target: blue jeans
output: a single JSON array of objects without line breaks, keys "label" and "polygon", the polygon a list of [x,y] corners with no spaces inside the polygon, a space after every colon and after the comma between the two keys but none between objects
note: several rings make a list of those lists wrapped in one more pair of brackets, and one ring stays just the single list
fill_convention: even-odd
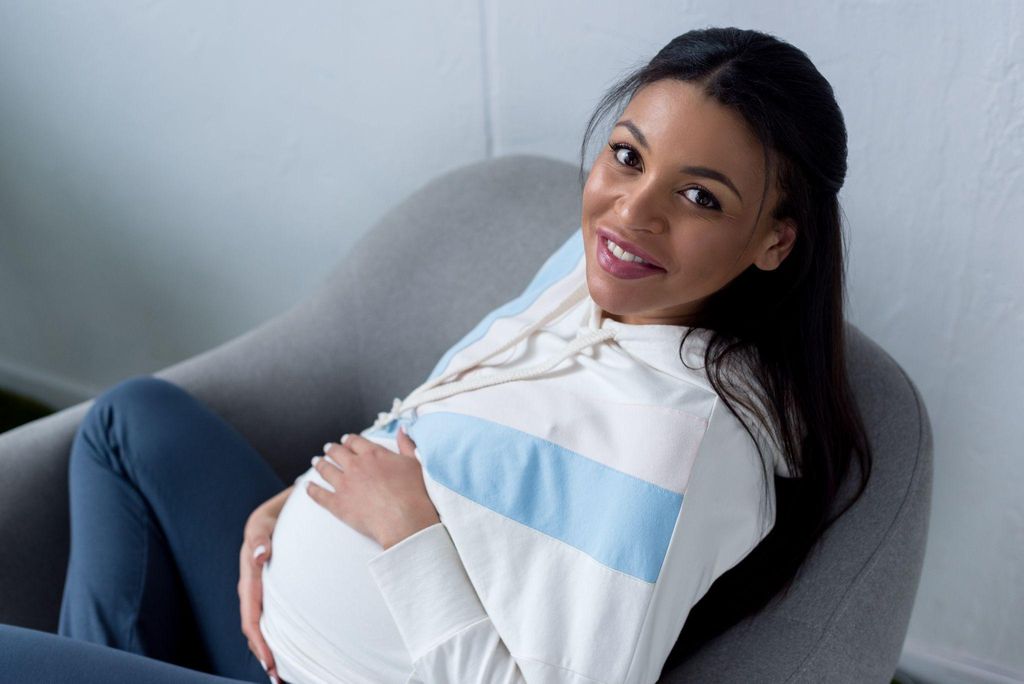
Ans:
[{"label": "blue jeans", "polygon": [[251,511],[286,487],[264,459],[233,428],[181,388],[155,377],[141,376],[118,383],[97,398],[74,438],[69,465],[71,549],[59,621],[59,635],[0,625],[0,678],[13,681],[269,682],[241,631],[237,586],[244,525]]}]

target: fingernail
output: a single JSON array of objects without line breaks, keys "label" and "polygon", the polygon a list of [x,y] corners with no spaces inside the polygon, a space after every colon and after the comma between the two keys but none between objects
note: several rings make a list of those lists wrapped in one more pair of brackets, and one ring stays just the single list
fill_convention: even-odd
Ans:
[{"label": "fingernail", "polygon": [[270,678],[273,683],[274,684],[279,684],[279,682],[276,676],[272,675],[270,675]]},{"label": "fingernail", "polygon": [[321,458],[320,456],[313,456],[311,460],[311,465],[315,467]]},{"label": "fingernail", "polygon": [[256,559],[262,554],[266,552],[266,546],[262,544],[255,548],[253,554],[253,558]]},{"label": "fingernail", "polygon": [[325,443],[322,449],[325,454],[328,450],[331,444],[332,443],[329,442]]},{"label": "fingernail", "polygon": [[262,660],[259,661],[265,672],[267,670],[267,666],[265,662]]},{"label": "fingernail", "polygon": [[350,436],[347,432],[346,435],[345,433],[341,438],[341,444],[344,444],[345,442]]}]

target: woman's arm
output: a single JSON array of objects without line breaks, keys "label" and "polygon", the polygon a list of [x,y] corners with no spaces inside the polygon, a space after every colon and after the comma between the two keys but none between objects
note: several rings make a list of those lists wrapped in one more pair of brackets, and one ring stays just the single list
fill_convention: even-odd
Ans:
[{"label": "woman's arm", "polygon": [[269,560],[271,553],[271,538],[279,515],[288,497],[294,488],[293,484],[259,506],[251,513],[245,525],[239,559],[240,569],[238,587],[242,632],[247,637],[249,647],[270,675],[276,676],[276,662],[258,627],[262,611],[262,566]]},{"label": "woman's arm", "polygon": [[376,540],[384,550],[369,561],[369,568],[384,597],[414,663],[415,673],[410,682],[485,684],[525,684],[536,681],[595,682],[561,675],[555,680],[550,673],[527,680],[497,632],[476,593],[456,549],[424,487],[422,471],[412,439],[399,430],[397,454],[358,435],[348,436],[341,445],[329,443],[324,446],[331,459],[314,458],[314,466],[335,491],[308,484],[310,497],[351,527]]},{"label": "woman's arm", "polygon": [[399,449],[397,453],[359,435],[344,435],[341,444],[328,442],[324,446],[326,458],[314,457],[312,463],[317,472],[333,487],[333,491],[309,481],[306,486],[309,497],[352,528],[375,540],[385,549],[440,520],[437,512],[425,488],[421,464],[415,454],[415,443],[399,428],[397,442]]},{"label": "woman's arm", "polygon": [[[772,521],[759,519],[762,477],[760,457],[749,435],[725,407],[717,403],[702,431],[685,478],[669,490],[639,477],[586,461],[559,447],[558,458],[538,460],[542,439],[528,436],[517,448],[509,444],[508,433],[490,426],[477,434],[463,422],[434,424],[422,415],[416,426],[436,454],[437,507],[447,510],[451,520],[404,514],[435,502],[424,490],[422,454],[400,444],[400,453],[356,439],[352,455],[344,445],[329,445],[337,465],[320,458],[316,467],[336,491],[311,489],[311,497],[338,517],[379,542],[384,549],[367,564],[410,655],[414,670],[410,683],[595,684],[612,681],[645,684],[656,680],[691,608],[717,577],[746,555],[770,529]],[[558,526],[528,526],[516,511],[502,506],[509,498],[488,499],[485,491],[460,489],[465,467],[474,466],[478,474],[491,473],[497,462],[517,458],[543,476],[529,488],[530,493],[547,482],[549,500],[558,504],[547,516],[574,521],[581,534],[567,537]],[[500,496],[513,478],[484,478],[483,482]],[[564,470],[570,457],[583,469],[574,476]],[[675,463],[675,448],[657,456],[666,463]],[[646,451],[632,456],[636,461],[653,457]],[[588,486],[570,490],[574,477]],[[657,564],[638,566],[637,558]]]},{"label": "woman's arm", "polygon": [[481,603],[444,523],[437,523],[403,540],[370,560],[368,566],[383,595],[413,662],[414,672],[409,684],[440,684],[450,682],[473,684],[527,684],[531,682],[557,682],[561,684],[602,684],[570,671],[537,662],[519,661],[513,657]]},{"label": "woman's arm", "polygon": [[285,502],[294,488],[294,483],[273,497],[262,504],[261,504],[260,508],[264,508],[268,512],[272,512],[275,517],[279,514],[283,507]]}]

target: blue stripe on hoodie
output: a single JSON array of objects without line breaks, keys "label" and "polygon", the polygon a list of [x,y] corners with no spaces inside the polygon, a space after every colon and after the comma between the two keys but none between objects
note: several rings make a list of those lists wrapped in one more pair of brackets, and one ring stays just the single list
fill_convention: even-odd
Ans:
[{"label": "blue stripe on hoodie", "polygon": [[405,428],[416,445],[428,476],[468,499],[574,547],[611,568],[648,582],[655,582],[662,566],[682,503],[683,495],[614,469],[548,441],[491,421],[452,412],[426,413]]}]

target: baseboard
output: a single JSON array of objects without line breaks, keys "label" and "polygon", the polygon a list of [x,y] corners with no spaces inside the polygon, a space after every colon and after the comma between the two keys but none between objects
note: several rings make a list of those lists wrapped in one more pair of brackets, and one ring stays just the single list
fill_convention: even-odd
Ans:
[{"label": "baseboard", "polygon": [[100,393],[99,389],[79,384],[46,372],[31,368],[21,364],[0,359],[0,386],[12,392],[40,402],[58,410],[69,407],[96,396]]},{"label": "baseboard", "polygon": [[933,648],[912,639],[906,639],[899,663],[899,670],[910,676],[915,684],[1019,684],[1024,682],[1024,673],[1013,671],[1004,667],[982,661],[968,654]]}]

